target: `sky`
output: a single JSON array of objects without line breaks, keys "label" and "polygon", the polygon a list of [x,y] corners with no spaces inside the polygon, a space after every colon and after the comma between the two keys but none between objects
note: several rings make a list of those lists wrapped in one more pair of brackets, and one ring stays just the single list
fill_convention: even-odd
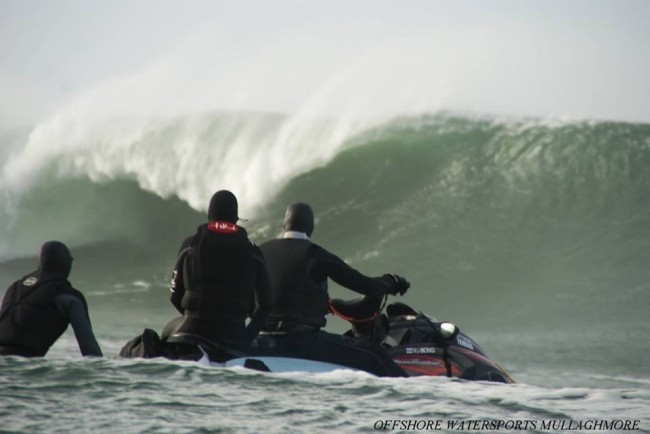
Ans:
[{"label": "sky", "polygon": [[447,110],[496,115],[602,119],[650,122],[650,0],[320,0],[236,0],[138,0],[126,1],[72,0],[0,0],[0,131],[37,125],[60,111],[71,107],[97,117],[174,115],[211,110],[252,110],[287,112],[295,115],[364,116]]}]

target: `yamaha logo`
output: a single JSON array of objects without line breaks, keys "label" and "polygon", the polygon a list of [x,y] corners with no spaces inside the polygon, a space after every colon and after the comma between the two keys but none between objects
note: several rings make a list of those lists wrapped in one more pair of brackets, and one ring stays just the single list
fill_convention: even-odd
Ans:
[{"label": "yamaha logo", "polygon": [[469,341],[459,336],[458,335],[456,340],[459,346],[461,346],[471,350],[474,350],[474,345]]},{"label": "yamaha logo", "polygon": [[36,284],[38,280],[36,277],[29,277],[23,281],[23,285],[26,286],[32,286]]}]

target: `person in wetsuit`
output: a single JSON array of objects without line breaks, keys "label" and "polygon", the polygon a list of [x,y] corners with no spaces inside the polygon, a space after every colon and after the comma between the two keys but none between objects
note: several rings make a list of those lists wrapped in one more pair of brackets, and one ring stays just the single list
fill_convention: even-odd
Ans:
[{"label": "person in wetsuit", "polygon": [[[271,280],[271,311],[265,327],[265,332],[271,334],[276,347],[271,350],[281,356],[303,358],[339,364],[363,370],[379,376],[406,376],[404,372],[379,345],[368,342],[356,342],[349,338],[321,330],[326,324],[325,316],[329,313],[328,278],[342,286],[364,295],[382,296],[388,294],[405,293],[410,285],[404,278],[391,274],[386,274],[380,277],[367,277],[351,267],[341,259],[309,240],[314,228],[314,216],[311,207],[305,203],[295,203],[288,206],[284,220],[284,232],[281,238],[262,243],[260,247],[264,255]],[[265,336],[259,338],[260,347],[269,345],[264,343]]]},{"label": "person in wetsuit", "polygon": [[[208,223],[199,226],[195,234],[187,238],[181,245],[172,280],[170,301],[183,316],[171,321],[162,332],[162,340],[176,340],[183,336],[197,343],[203,342],[217,344],[222,347],[246,351],[265,323],[270,307],[270,281],[260,248],[249,240],[246,230],[238,224],[238,203],[235,195],[226,189],[215,193],[211,199],[208,211]],[[248,316],[251,320],[246,324]]]},{"label": "person in wetsuit", "polygon": [[42,357],[71,324],[82,356],[103,356],[102,352],[93,332],[86,301],[82,293],[72,287],[68,279],[71,269],[73,259],[67,246],[59,241],[48,241],[41,246],[38,269],[13,283],[5,293],[0,310],[0,355],[13,355],[27,357]]}]

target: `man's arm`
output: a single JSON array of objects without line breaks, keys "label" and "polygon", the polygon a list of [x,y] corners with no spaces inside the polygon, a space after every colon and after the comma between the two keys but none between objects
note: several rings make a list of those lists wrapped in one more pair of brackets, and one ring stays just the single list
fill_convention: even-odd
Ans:
[{"label": "man's arm", "polygon": [[255,287],[255,294],[254,301],[255,305],[251,315],[251,319],[247,327],[247,331],[251,340],[257,336],[264,326],[271,309],[271,297],[270,280],[266,266],[262,254],[258,251],[255,255],[254,259],[257,263]]},{"label": "man's arm", "polygon": [[364,275],[350,266],[337,256],[320,247],[314,246],[318,251],[316,257],[316,261],[312,270],[312,274],[316,274],[318,278],[331,278],[333,281],[342,286],[363,295],[377,296],[381,296],[392,292],[395,282],[395,278],[390,275],[384,275],[380,277],[369,277]]},{"label": "man's arm", "polygon": [[67,294],[56,296],[55,301],[57,308],[63,315],[67,317],[72,327],[79,346],[82,356],[103,356],[101,349],[94,335],[88,314],[86,305],[84,301],[75,296]]},{"label": "man's arm", "polygon": [[171,295],[170,300],[179,313],[184,314],[184,309],[182,306],[182,300],[186,290],[185,285],[185,259],[191,248],[190,246],[181,247],[173,272],[170,288]]}]

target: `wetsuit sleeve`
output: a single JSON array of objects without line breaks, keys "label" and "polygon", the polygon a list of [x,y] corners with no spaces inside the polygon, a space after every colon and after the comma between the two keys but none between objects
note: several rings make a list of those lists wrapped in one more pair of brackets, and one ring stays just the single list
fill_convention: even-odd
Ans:
[{"label": "wetsuit sleeve", "polygon": [[263,256],[258,247],[255,247],[254,258],[257,268],[256,273],[255,290],[254,305],[250,321],[247,326],[247,333],[250,339],[254,339],[259,333],[264,326],[271,309],[271,292],[270,279]]},{"label": "wetsuit sleeve", "polygon": [[182,306],[182,301],[185,291],[184,260],[192,244],[193,237],[188,237],[181,245],[174,268],[171,281],[170,288],[171,295],[170,296],[170,301],[179,313],[184,314],[184,309]]},{"label": "wetsuit sleeve", "polygon": [[88,314],[85,302],[73,295],[66,294],[55,297],[55,301],[57,308],[63,315],[67,317],[73,329],[81,352],[83,356],[103,356],[101,349],[94,335]]},{"label": "wetsuit sleeve", "polygon": [[342,286],[363,295],[377,296],[381,296],[388,293],[391,289],[394,283],[393,279],[385,276],[379,277],[369,277],[364,275],[350,266],[337,256],[315,245],[314,257],[315,261],[312,270],[312,277],[318,280],[323,280],[330,277],[333,281]]},{"label": "wetsuit sleeve", "polygon": [[5,291],[0,308],[0,321],[9,309],[12,304],[12,298],[15,297],[16,290],[15,289],[18,283],[16,281]]}]

